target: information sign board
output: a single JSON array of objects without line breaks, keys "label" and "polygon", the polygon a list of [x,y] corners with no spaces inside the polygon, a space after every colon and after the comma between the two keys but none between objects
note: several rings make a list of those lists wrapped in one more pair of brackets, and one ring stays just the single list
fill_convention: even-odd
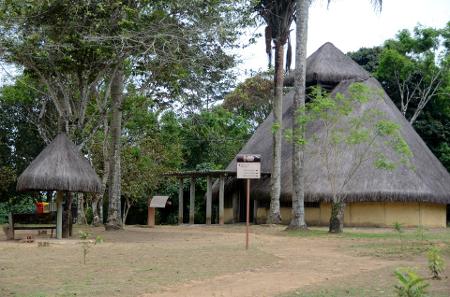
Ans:
[{"label": "information sign board", "polygon": [[260,167],[261,169],[260,161],[261,163],[261,156],[259,155],[250,154],[247,154],[243,155],[238,155],[237,158],[237,178],[240,179],[260,179],[261,172]]},{"label": "information sign board", "polygon": [[169,196],[153,196],[153,198],[151,200],[149,207],[154,208],[165,208],[167,201],[169,198]]}]

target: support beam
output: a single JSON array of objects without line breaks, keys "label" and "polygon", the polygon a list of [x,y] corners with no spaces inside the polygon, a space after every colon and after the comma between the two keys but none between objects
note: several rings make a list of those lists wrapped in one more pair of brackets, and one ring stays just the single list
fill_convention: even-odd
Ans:
[{"label": "support beam", "polygon": [[9,213],[8,217],[9,227],[9,233],[7,235],[7,239],[10,240],[14,240],[15,235],[14,230],[14,224],[13,217],[12,213]]},{"label": "support beam", "polygon": [[254,224],[258,224],[257,217],[258,204],[258,200],[254,199],[253,202],[254,200],[253,211],[253,222]]},{"label": "support beam", "polygon": [[212,203],[212,178],[209,174],[207,177],[207,184],[206,211],[206,224],[209,225],[211,224]]},{"label": "support beam", "polygon": [[63,192],[59,191],[57,193],[56,201],[57,209],[57,213],[56,232],[56,238],[58,239],[62,239],[62,227],[63,207]]},{"label": "support beam", "polygon": [[219,179],[219,224],[222,225],[224,224],[224,191],[225,177],[221,175]]},{"label": "support beam", "polygon": [[179,181],[179,186],[178,201],[179,205],[178,212],[178,223],[179,225],[183,224],[183,218],[184,204],[183,197],[184,191],[184,187],[183,178],[180,178]]},{"label": "support beam", "polygon": [[190,184],[190,199],[189,218],[189,224],[194,224],[195,206],[195,178],[193,177],[191,177]]},{"label": "support beam", "polygon": [[239,199],[238,192],[234,192],[232,195],[232,199],[233,215],[233,223],[239,223]]}]

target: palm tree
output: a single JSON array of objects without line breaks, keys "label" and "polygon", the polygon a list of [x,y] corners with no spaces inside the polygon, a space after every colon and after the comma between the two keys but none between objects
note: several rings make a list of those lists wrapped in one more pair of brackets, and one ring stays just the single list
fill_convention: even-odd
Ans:
[{"label": "palm tree", "polygon": [[[295,93],[293,102],[295,115],[293,125],[293,158],[292,175],[293,173],[292,219],[288,228],[295,229],[305,229],[306,227],[304,208],[304,171],[303,167],[304,161],[304,149],[301,140],[305,138],[304,130],[302,126],[297,123],[296,118],[301,115],[304,111],[306,92],[305,88],[306,76],[306,58],[307,36],[307,31],[309,12],[309,6],[313,0],[296,0],[295,10],[296,18],[296,64],[294,78]],[[335,233],[339,233],[343,231],[342,229],[336,230],[335,226],[342,226],[342,224],[332,224],[333,221],[343,221],[343,216],[345,204],[343,204],[342,209],[332,212],[330,220],[330,232]],[[381,11],[383,0],[371,0],[374,8]],[[331,209],[337,209],[333,204]],[[328,0],[329,5],[332,0]]]},{"label": "palm tree", "polygon": [[269,67],[270,65],[272,44],[272,40],[275,46],[275,63],[273,113],[273,149],[272,158],[273,156],[271,183],[271,197],[269,223],[274,223],[276,224],[281,222],[280,205],[281,180],[280,176],[281,170],[281,152],[282,130],[282,111],[283,91],[284,73],[283,69],[284,59],[284,47],[288,40],[291,25],[294,18],[295,4],[295,0],[261,0],[255,8],[266,23],[266,51],[269,55]]}]

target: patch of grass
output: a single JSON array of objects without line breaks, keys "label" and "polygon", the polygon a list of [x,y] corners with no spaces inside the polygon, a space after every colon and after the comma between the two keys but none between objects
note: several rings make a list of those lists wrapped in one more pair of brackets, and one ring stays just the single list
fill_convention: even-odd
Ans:
[{"label": "patch of grass", "polygon": [[329,236],[333,236],[327,231],[319,229],[314,229],[310,228],[307,230],[288,230],[286,231],[288,236],[299,237],[316,237]]},{"label": "patch of grass", "polygon": [[[398,240],[399,237],[397,232],[393,229],[387,228],[376,230],[378,229],[371,229],[367,231],[363,229],[356,229],[346,228],[342,234],[331,234],[324,228],[310,228],[309,231],[287,231],[289,236],[300,237],[322,237],[324,236],[332,238],[368,239],[394,239]],[[412,228],[406,229],[402,232],[402,240],[417,240],[440,241],[446,241],[450,242],[450,229],[431,230],[431,231],[421,228],[419,233],[416,228]]]},{"label": "patch of grass", "polygon": [[394,242],[386,241],[384,242],[375,242],[356,244],[350,246],[350,249],[358,255],[363,256],[369,256],[385,258],[391,259],[408,258],[412,256],[420,255],[425,253],[433,244],[429,242],[409,242],[403,246],[398,242]]},{"label": "patch of grass", "polygon": [[350,246],[350,251],[361,256],[370,256],[397,259],[400,258],[407,258],[413,256],[424,254],[429,248],[435,245],[440,247],[443,255],[450,256],[450,229],[440,229],[428,230],[422,227],[416,228],[402,229],[400,241],[398,232],[393,229],[359,229],[346,228],[342,234],[331,234],[324,228],[312,228],[308,231],[287,231],[288,236],[304,238],[324,238],[348,240],[355,240]]},{"label": "patch of grass", "polygon": [[382,290],[376,291],[365,288],[359,287],[360,288],[355,287],[356,288],[342,288],[320,289],[321,290],[307,292],[299,290],[294,291],[286,294],[281,295],[278,297],[345,297],[358,297],[365,296],[378,297],[382,297],[395,296],[394,294],[390,294]]},{"label": "patch of grass", "polygon": [[[298,290],[277,296],[278,297],[363,297],[361,296],[370,297],[393,297],[397,296],[392,290],[388,289],[369,289],[361,287],[351,287],[344,289],[342,288],[322,289],[314,291],[304,291]],[[448,294],[440,292],[432,292],[427,295],[429,297],[448,297]]]},{"label": "patch of grass", "polygon": [[[321,282],[317,284],[303,287],[289,292],[278,295],[277,297],[397,297],[395,290],[395,286],[397,283],[393,272],[396,266],[388,266],[372,272],[362,273],[348,277],[337,279],[339,280]],[[448,297],[448,282],[430,280],[431,285],[428,289],[428,297]],[[420,273],[427,272],[421,268]]]}]

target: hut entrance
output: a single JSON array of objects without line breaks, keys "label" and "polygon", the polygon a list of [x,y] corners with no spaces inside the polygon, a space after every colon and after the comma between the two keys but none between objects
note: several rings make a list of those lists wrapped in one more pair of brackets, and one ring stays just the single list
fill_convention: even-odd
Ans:
[{"label": "hut entrance", "polygon": [[[239,209],[238,222],[242,223],[242,222],[246,223],[246,180],[239,180]],[[249,209],[250,217],[250,223],[254,223],[254,214],[253,216],[254,210],[253,212],[254,206],[254,201],[253,197],[250,196],[250,211]]]}]

